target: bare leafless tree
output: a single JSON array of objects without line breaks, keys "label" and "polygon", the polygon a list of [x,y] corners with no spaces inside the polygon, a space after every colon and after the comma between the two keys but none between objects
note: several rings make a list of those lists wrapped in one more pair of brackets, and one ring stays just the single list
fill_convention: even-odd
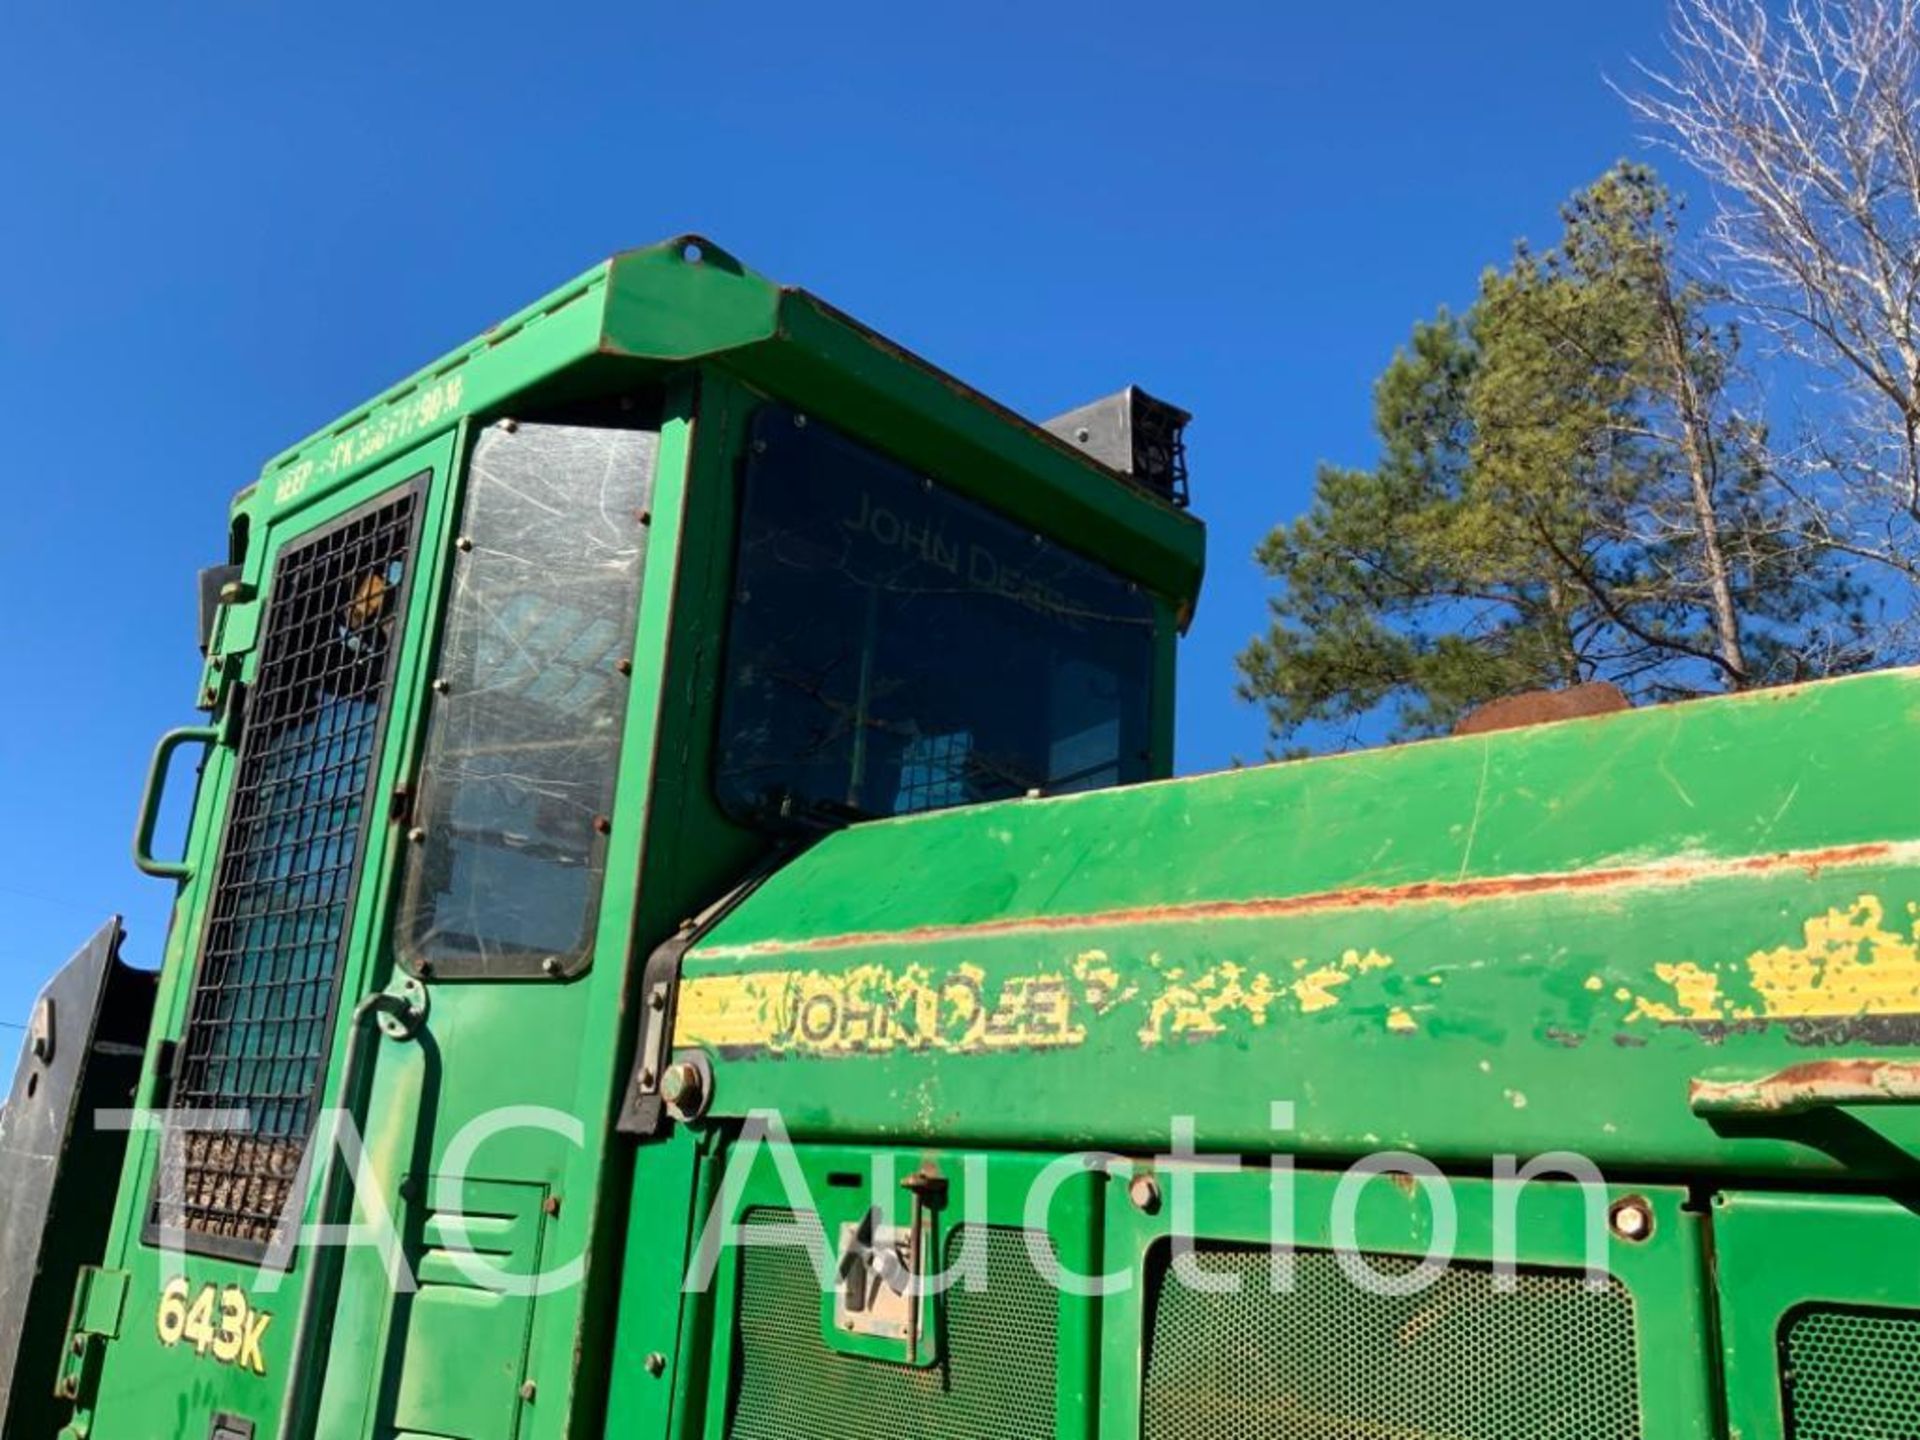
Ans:
[{"label": "bare leafless tree", "polygon": [[1634,112],[1711,183],[1716,205],[1707,229],[1727,292],[1780,348],[1826,382],[1806,434],[1782,455],[1801,496],[1811,537],[1843,553],[1878,562],[1920,585],[1920,0],[1676,0],[1669,64],[1643,68],[1640,86],[1622,91]]}]

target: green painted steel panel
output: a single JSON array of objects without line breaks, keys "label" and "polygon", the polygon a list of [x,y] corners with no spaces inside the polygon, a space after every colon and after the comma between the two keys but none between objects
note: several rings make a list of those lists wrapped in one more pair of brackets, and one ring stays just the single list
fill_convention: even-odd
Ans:
[{"label": "green painted steel panel", "polygon": [[[1456,1161],[1571,1147],[1606,1165],[1885,1170],[1920,1134],[1913,1110],[1881,1109],[1860,1118],[1886,1145],[1883,1157],[1835,1150],[1819,1121],[1768,1126],[1702,1118],[1688,1104],[1694,1079],[1757,1079],[1799,1062],[1858,1053],[1899,1059],[1920,1041],[1920,747],[1912,746],[1920,673],[1906,672],[1052,800],[1016,802],[859,826],[827,839],[766,883],[688,956],[676,1040],[714,1052],[719,1109],[779,1108],[797,1133],[1131,1148],[1165,1144],[1172,1113],[1194,1114],[1203,1147],[1355,1154],[1389,1144]],[[1268,1122],[1271,1100],[1297,1104],[1297,1126],[1282,1138]]]},{"label": "green painted steel panel", "polygon": [[[1128,1162],[1114,1166],[1105,1194],[1101,1273],[1128,1280],[1101,1308],[1099,1434],[1111,1438],[1404,1436],[1406,1440],[1528,1440],[1552,1434],[1591,1440],[1705,1440],[1714,1433],[1714,1379],[1706,1346],[1709,1313],[1700,1289],[1705,1236],[1676,1187],[1614,1186],[1588,1193],[1552,1174],[1522,1182],[1456,1177],[1443,1187],[1331,1170]],[[1637,1242],[1606,1233],[1603,1211],[1627,1200],[1643,1207],[1651,1226]],[[1153,1175],[1163,1201],[1142,1209],[1125,1180]],[[1173,1239],[1184,1232],[1196,1238],[1183,1273],[1168,1262]],[[1399,1296],[1359,1282],[1368,1272],[1408,1288]],[[1154,1277],[1208,1293],[1170,1296]],[[1237,1293],[1211,1293],[1229,1276],[1247,1282]],[[1167,1334],[1166,1321],[1204,1332]]]},{"label": "green painted steel panel", "polygon": [[[1206,1247],[1197,1257],[1207,1271],[1239,1281],[1231,1292],[1215,1293],[1183,1286],[1164,1263],[1148,1278],[1154,1294],[1143,1395],[1142,1440],[1321,1440],[1330,1434],[1447,1436],[1451,1440],[1531,1440],[1560,1433],[1587,1440],[1639,1440],[1643,1435],[1637,1381],[1638,1337],[1632,1296],[1616,1281],[1592,1289],[1580,1271],[1522,1266],[1505,1292],[1488,1265],[1448,1265],[1430,1286],[1408,1295],[1370,1293],[1353,1285],[1332,1251],[1305,1251],[1294,1257],[1293,1290],[1276,1298],[1267,1283],[1273,1263],[1266,1245]],[[1397,1280],[1417,1274],[1418,1260],[1362,1253],[1362,1263]]]},{"label": "green painted steel panel", "polygon": [[[1053,1290],[1034,1269],[1025,1232],[1009,1227],[986,1227],[983,1238],[970,1242],[962,1226],[949,1236],[943,1264],[951,1266],[966,1244],[977,1243],[984,1258],[983,1285],[976,1291],[958,1289],[945,1304],[945,1338],[935,1364],[926,1368],[879,1362],[832,1351],[820,1337],[820,1289],[804,1252],[792,1246],[768,1245],[748,1251],[742,1268],[739,1331],[734,1354],[737,1380],[722,1434],[729,1440],[892,1440],[904,1433],[920,1440],[1054,1440],[1057,1312]],[[776,1217],[790,1223],[791,1211],[750,1213],[746,1233]]]},{"label": "green painted steel panel", "polygon": [[1791,1433],[1799,1440],[1888,1440],[1920,1434],[1920,1311],[1876,1312],[1834,1307],[1811,1307],[1792,1317],[1782,1337],[1784,1384]]},{"label": "green painted steel panel", "polygon": [[1729,1435],[1749,1440],[1894,1440],[1920,1433],[1920,1262],[1920,1218],[1909,1203],[1875,1196],[1772,1193],[1738,1190],[1717,1197],[1712,1213]]},{"label": "green painted steel panel", "polygon": [[398,1431],[476,1440],[511,1440],[520,1433],[522,1413],[537,1397],[524,1395],[532,1297],[515,1290],[539,1274],[545,1186],[469,1179],[457,1185],[423,1177],[409,1192],[420,1197],[408,1222],[409,1251],[418,1288],[396,1302],[395,1330],[400,1338],[390,1424]]}]

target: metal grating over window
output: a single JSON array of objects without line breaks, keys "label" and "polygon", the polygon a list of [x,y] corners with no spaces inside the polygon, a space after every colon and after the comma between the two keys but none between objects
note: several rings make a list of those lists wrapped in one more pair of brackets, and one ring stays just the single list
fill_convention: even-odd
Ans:
[{"label": "metal grating over window", "polygon": [[270,1242],[288,1202],[312,1126],[333,1016],[411,549],[418,489],[411,483],[288,547],[277,559],[255,678],[248,698],[226,828],[187,1023],[176,1062],[172,1106],[185,1114],[165,1150],[156,1210],[163,1229],[243,1252]]},{"label": "metal grating over window", "polygon": [[[1143,1440],[1345,1440],[1376,1436],[1405,1440],[1535,1440],[1557,1435],[1588,1440],[1635,1440],[1640,1434],[1634,1311],[1630,1294],[1615,1280],[1603,1290],[1589,1288],[1581,1272],[1522,1268],[1512,1290],[1502,1293],[1488,1267],[1456,1263],[1417,1293],[1396,1297],[1355,1286],[1328,1251],[1296,1252],[1291,1293],[1275,1293],[1271,1254],[1265,1247],[1202,1247],[1194,1261],[1203,1274],[1237,1277],[1232,1294],[1180,1285],[1163,1258],[1153,1279],[1143,1398]],[[1381,1275],[1408,1275],[1419,1262],[1405,1257],[1367,1255],[1366,1261]]]},{"label": "metal grating over window", "polygon": [[1796,1440],[1909,1440],[1920,1435],[1920,1311],[1852,1310],[1825,1307],[1802,1310],[1785,1325],[1782,1344],[1788,1432]]},{"label": "metal grating over window", "polygon": [[[986,1232],[984,1286],[970,1291],[962,1281],[945,1294],[943,1353],[932,1367],[915,1368],[829,1350],[822,1336],[823,1298],[812,1264],[799,1246],[750,1245],[742,1251],[742,1281],[734,1398],[725,1433],[729,1440],[982,1440],[1053,1440],[1055,1433],[1056,1293],[1034,1269],[1023,1230],[993,1227]],[[791,1212],[759,1209],[748,1217],[744,1228],[793,1221]],[[953,1264],[966,1242],[964,1226],[950,1235],[946,1264]]]}]

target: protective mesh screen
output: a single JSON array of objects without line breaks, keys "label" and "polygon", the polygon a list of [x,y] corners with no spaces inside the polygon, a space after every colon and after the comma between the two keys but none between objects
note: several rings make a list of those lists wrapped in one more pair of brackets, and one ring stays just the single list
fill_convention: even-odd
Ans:
[{"label": "protective mesh screen", "polygon": [[[1181,1285],[1163,1259],[1149,1294],[1150,1325],[1143,1395],[1143,1440],[1546,1440],[1636,1440],[1640,1435],[1633,1301],[1617,1281],[1604,1290],[1588,1289],[1580,1272],[1523,1268],[1511,1293],[1500,1293],[1488,1268],[1462,1264],[1448,1267],[1426,1288],[1405,1298],[1376,1294],[1349,1281],[1330,1251],[1297,1252],[1292,1293],[1274,1294],[1270,1253],[1264,1248],[1202,1248],[1195,1262],[1201,1273],[1237,1276],[1236,1293],[1213,1293]],[[1365,1258],[1381,1275],[1406,1276],[1416,1261],[1371,1254]]]},{"label": "protective mesh screen", "polygon": [[[944,1334],[938,1363],[923,1369],[833,1352],[822,1338],[822,1294],[813,1267],[799,1246],[746,1248],[742,1253],[742,1283],[734,1397],[725,1434],[732,1440],[903,1440],[1051,1440],[1055,1433],[1056,1294],[1032,1266],[1024,1231],[994,1227],[986,1231],[983,1287],[971,1291],[958,1283],[944,1296]],[[763,1209],[748,1216],[746,1226],[793,1223],[790,1212]],[[952,1266],[967,1240],[964,1226],[950,1237],[945,1264]]]},{"label": "protective mesh screen", "polygon": [[1920,1311],[1852,1311],[1823,1308],[1802,1311],[1787,1324],[1783,1341],[1787,1411],[1793,1440],[1911,1440],[1920,1435]]},{"label": "protective mesh screen", "polygon": [[[172,1105],[188,1115],[167,1149],[157,1206],[163,1227],[249,1246],[270,1241],[304,1152],[326,1053],[384,703],[400,622],[400,604],[412,541],[416,491],[410,486],[285,549],[273,576],[198,971],[177,1065]],[[242,1121],[236,1129],[195,1130],[195,1112],[217,1112]]]}]

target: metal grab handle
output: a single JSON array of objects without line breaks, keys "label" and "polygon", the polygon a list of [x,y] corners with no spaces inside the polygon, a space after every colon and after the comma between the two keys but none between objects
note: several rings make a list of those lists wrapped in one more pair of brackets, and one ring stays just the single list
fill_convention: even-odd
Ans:
[{"label": "metal grab handle", "polygon": [[1690,1105],[1697,1115],[1760,1116],[1798,1115],[1826,1107],[1920,1103],[1920,1062],[1858,1059],[1842,1059],[1795,1064],[1761,1079],[1723,1082],[1695,1079],[1690,1082]]},{"label": "metal grab handle", "polygon": [[134,864],[144,873],[156,877],[183,881],[191,877],[192,867],[186,860],[162,861],[152,855],[153,832],[156,827],[174,752],[183,745],[195,742],[209,747],[219,739],[221,730],[213,726],[192,726],[173,729],[162,735],[153,754],[142,795],[133,846]]}]

